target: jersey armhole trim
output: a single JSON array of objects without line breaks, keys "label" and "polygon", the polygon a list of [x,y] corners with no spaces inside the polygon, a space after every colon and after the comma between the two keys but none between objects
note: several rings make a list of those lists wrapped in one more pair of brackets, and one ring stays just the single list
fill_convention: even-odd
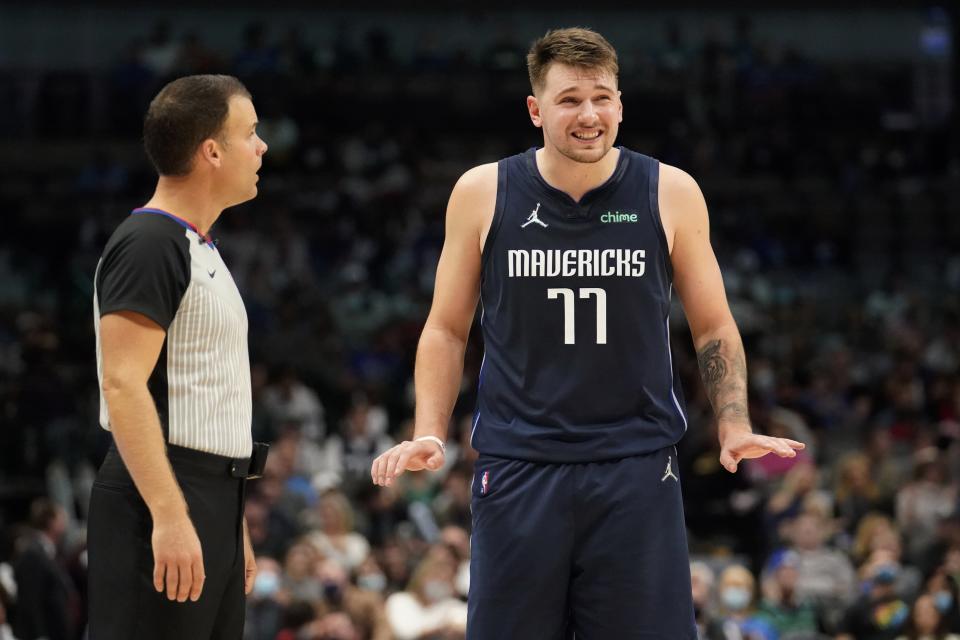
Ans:
[{"label": "jersey armhole trim", "polygon": [[482,249],[481,262],[481,282],[483,281],[484,275],[491,250],[502,222],[504,215],[506,196],[507,182],[506,178],[507,172],[503,161],[497,162],[497,188],[494,214]]},{"label": "jersey armhole trim", "polygon": [[648,177],[649,193],[649,208],[654,226],[661,248],[662,262],[669,281],[672,283],[673,277],[673,271],[669,247],[662,221],[659,203],[659,183],[660,163],[656,158],[648,157],[649,163]]}]

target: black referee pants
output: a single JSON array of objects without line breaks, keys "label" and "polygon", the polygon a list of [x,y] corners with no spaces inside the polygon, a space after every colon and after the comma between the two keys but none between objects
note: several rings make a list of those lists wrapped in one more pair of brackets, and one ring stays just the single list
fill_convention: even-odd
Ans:
[{"label": "black referee pants", "polygon": [[244,480],[229,475],[230,459],[168,444],[170,462],[188,505],[189,513],[201,543],[206,580],[198,602],[167,600],[166,591],[157,592],[153,585],[152,518],[113,444],[99,472],[92,491],[88,527],[89,620],[90,640],[239,640],[242,636],[245,609],[242,525]]}]

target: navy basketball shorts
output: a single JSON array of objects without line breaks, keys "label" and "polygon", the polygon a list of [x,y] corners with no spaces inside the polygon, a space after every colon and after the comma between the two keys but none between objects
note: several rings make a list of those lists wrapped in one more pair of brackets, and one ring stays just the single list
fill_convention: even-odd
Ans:
[{"label": "navy basketball shorts", "polygon": [[653,453],[605,462],[566,464],[536,463],[481,455],[476,463],[472,492],[473,527],[467,640],[628,640],[633,639],[696,640],[685,526],[676,452],[672,446]]}]

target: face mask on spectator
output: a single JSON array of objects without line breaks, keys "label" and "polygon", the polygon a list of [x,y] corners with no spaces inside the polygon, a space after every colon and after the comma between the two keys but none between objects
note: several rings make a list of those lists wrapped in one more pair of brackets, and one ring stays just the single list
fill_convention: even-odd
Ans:
[{"label": "face mask on spectator", "polygon": [[273,596],[277,591],[279,587],[279,578],[277,574],[272,572],[259,572],[256,577],[253,592],[255,596],[262,598],[268,598]]},{"label": "face mask on spectator", "polygon": [[380,573],[371,573],[358,576],[357,579],[357,585],[362,589],[377,592],[381,592],[386,588],[387,582],[386,577]]},{"label": "face mask on spectator", "polygon": [[934,596],[934,601],[936,609],[942,614],[948,612],[953,603],[953,597],[950,591],[937,591]]},{"label": "face mask on spectator", "polygon": [[750,593],[746,588],[740,587],[725,587],[721,593],[721,598],[725,607],[732,611],[742,611],[749,605],[750,599]]},{"label": "face mask on spectator", "polygon": [[432,603],[436,603],[448,598],[452,595],[452,588],[446,581],[438,580],[429,580],[424,585],[424,594],[428,601]]},{"label": "face mask on spectator", "polygon": [[899,572],[899,568],[897,565],[888,563],[889,564],[884,564],[877,568],[876,572],[874,574],[874,581],[883,584],[890,584],[895,581]]}]

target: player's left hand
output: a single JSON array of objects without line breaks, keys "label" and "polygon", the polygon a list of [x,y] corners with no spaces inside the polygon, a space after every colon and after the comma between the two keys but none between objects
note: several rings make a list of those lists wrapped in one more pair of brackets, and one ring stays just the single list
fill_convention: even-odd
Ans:
[{"label": "player's left hand", "polygon": [[725,435],[720,456],[720,462],[726,470],[732,473],[736,472],[740,460],[763,457],[769,453],[773,453],[781,457],[795,457],[797,451],[805,449],[805,444],[794,440],[761,435],[744,430],[732,430]]},{"label": "player's left hand", "polygon": [[257,568],[255,555],[252,547],[245,517],[243,523],[243,538],[244,560],[244,588],[245,594],[249,595],[253,589],[257,573]]}]

